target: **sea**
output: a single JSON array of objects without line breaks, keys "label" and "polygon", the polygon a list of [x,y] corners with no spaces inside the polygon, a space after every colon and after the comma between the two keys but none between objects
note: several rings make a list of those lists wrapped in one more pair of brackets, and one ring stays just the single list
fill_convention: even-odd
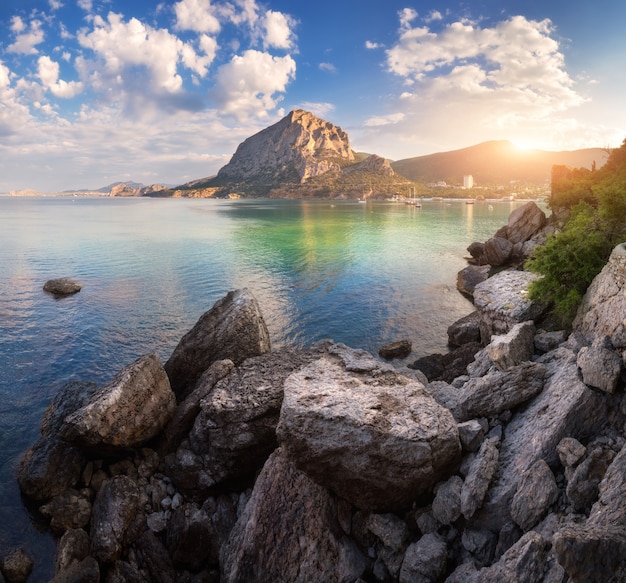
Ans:
[{"label": "sea", "polygon": [[[51,578],[55,543],[37,513],[25,508],[15,479],[23,452],[38,438],[40,420],[51,398],[71,379],[106,383],[123,367],[144,354],[155,353],[165,362],[184,333],[229,290],[248,287],[257,299],[270,332],[273,347],[304,346],[326,338],[377,354],[379,346],[401,339],[411,340],[414,352],[401,365],[428,354],[447,351],[447,326],[472,311],[472,304],[456,290],[457,272],[467,265],[469,243],[488,240],[522,202],[493,200],[468,204],[463,200],[422,200],[419,207],[397,202],[173,199],[89,197],[0,197],[0,550],[19,546],[36,559],[33,581]],[[46,280],[61,277],[71,277],[84,287],[76,294],[58,299],[42,290]]]}]

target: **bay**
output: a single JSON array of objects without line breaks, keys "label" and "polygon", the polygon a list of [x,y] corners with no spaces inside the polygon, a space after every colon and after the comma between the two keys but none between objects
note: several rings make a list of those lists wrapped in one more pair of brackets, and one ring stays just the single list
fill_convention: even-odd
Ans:
[{"label": "bay", "polygon": [[[257,298],[269,328],[273,346],[304,346],[326,337],[376,354],[381,345],[407,337],[415,348],[407,363],[428,353],[446,351],[447,325],[472,311],[472,305],[456,291],[456,273],[466,265],[467,245],[490,238],[521,202],[478,202],[425,200],[420,208],[393,202],[254,200],[224,201],[213,200],[62,197],[32,198],[0,198],[0,545],[24,545],[39,557],[52,556],[55,544],[22,504],[15,479],[18,463],[26,448],[37,439],[42,412],[59,388],[70,379],[106,383],[119,369],[143,354],[154,352],[166,361],[179,339],[213,303],[232,289],[249,287]],[[78,295],[57,299],[42,290],[45,280],[68,276],[84,285]],[[34,576],[43,579],[50,575],[50,563],[45,561]]]}]

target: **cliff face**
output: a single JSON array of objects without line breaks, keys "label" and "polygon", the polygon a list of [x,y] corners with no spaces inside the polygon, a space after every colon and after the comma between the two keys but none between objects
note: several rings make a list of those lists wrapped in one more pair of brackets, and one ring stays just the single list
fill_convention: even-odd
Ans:
[{"label": "cliff face", "polygon": [[273,175],[277,177],[290,173],[297,177],[300,183],[304,183],[308,178],[334,170],[338,171],[342,163],[355,162],[347,133],[337,126],[302,110],[295,110],[277,123],[252,136],[239,145],[230,162],[219,171],[217,179],[234,180],[244,180],[260,176]]}]

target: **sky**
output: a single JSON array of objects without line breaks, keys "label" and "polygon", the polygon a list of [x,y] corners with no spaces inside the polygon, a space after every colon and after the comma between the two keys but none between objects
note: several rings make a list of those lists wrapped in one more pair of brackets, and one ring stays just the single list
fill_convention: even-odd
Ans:
[{"label": "sky", "polygon": [[213,175],[230,160],[240,142],[299,108],[311,112],[347,131],[354,151],[373,153],[396,160],[467,147],[490,140],[507,139],[520,147],[553,150],[618,147],[626,137],[626,40],[626,1],[593,2],[550,0],[399,1],[395,0],[187,0],[172,1],[126,0],[2,0],[0,11],[0,193],[29,188],[44,192],[99,188],[118,181],[174,185]]}]

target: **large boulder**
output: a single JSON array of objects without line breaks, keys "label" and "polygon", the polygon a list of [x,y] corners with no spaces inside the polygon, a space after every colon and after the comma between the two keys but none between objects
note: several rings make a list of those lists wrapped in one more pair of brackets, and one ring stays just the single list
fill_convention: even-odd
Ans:
[{"label": "large boulder", "polygon": [[490,265],[469,265],[458,272],[457,275],[456,286],[458,291],[466,297],[473,298],[473,295],[476,285],[484,281],[489,277]]},{"label": "large boulder", "polygon": [[285,395],[276,434],[285,452],[301,470],[360,508],[378,511],[389,511],[407,508],[420,495],[430,491],[437,482],[448,477],[458,465],[461,450],[456,423],[449,411],[438,404],[426,391],[423,385],[398,374],[362,351],[353,351],[342,345],[329,348],[329,354],[294,373],[285,381]]},{"label": "large boulder", "polygon": [[333,495],[310,479],[306,474],[297,469],[279,448],[267,461],[257,479],[250,499],[234,528],[228,542],[221,550],[221,581],[228,583],[251,581],[258,583],[326,581],[356,581],[367,568],[367,560],[342,530],[337,517],[337,501]]},{"label": "large boulder", "polygon": [[514,325],[508,333],[504,335],[497,335],[493,337],[490,343],[486,348],[490,358],[500,370],[504,370],[530,360],[533,354],[534,346],[534,335],[535,327],[533,322],[529,321]]},{"label": "large boulder", "polygon": [[172,389],[180,401],[192,390],[193,384],[215,360],[230,359],[237,365],[248,358],[269,352],[271,348],[269,333],[257,301],[247,287],[229,292],[225,297],[217,301],[211,309],[203,314],[191,330],[183,336],[165,365]]},{"label": "large boulder", "polygon": [[76,282],[68,278],[60,278],[58,279],[52,279],[47,281],[43,286],[43,290],[55,296],[65,296],[74,294],[78,292],[82,289],[82,286]]},{"label": "large boulder", "polygon": [[516,324],[530,320],[534,321],[545,312],[546,306],[528,299],[528,287],[538,276],[528,271],[504,270],[477,285],[474,291],[474,302],[481,319],[481,338],[485,344],[489,343],[492,334],[505,334]]},{"label": "large boulder", "polygon": [[91,398],[87,404],[65,417],[60,429],[60,435],[68,443],[93,450],[106,452],[116,448],[130,448],[139,446],[157,435],[166,425],[174,413],[176,401],[167,376],[157,355],[151,354],[140,358],[123,369],[106,385]]},{"label": "large boulder", "polygon": [[285,379],[292,373],[321,355],[320,349],[299,350],[283,349],[249,359],[234,369],[216,384],[200,403],[200,408],[188,437],[180,445],[175,454],[167,457],[169,473],[182,491],[196,497],[223,481],[251,476],[262,467],[267,458],[277,445],[275,431],[283,398],[283,387]]},{"label": "large boulder", "polygon": [[537,206],[535,202],[531,201],[511,212],[508,219],[507,232],[507,238],[512,244],[522,243],[528,240],[541,230],[544,226],[547,220],[544,212]]},{"label": "large boulder", "polygon": [[478,311],[474,311],[451,324],[447,329],[448,343],[451,346],[459,346],[470,343],[480,342],[480,319]]},{"label": "large boulder", "polygon": [[492,266],[501,266],[507,264],[513,250],[513,244],[508,239],[501,237],[493,237],[488,240],[485,243],[482,259],[482,261]]},{"label": "large boulder", "polygon": [[625,293],[626,285],[626,243],[622,243],[614,248],[607,263],[598,276],[593,280],[584,297],[573,324],[573,327],[589,339],[609,336],[614,347],[622,350],[626,349],[626,297]]}]

